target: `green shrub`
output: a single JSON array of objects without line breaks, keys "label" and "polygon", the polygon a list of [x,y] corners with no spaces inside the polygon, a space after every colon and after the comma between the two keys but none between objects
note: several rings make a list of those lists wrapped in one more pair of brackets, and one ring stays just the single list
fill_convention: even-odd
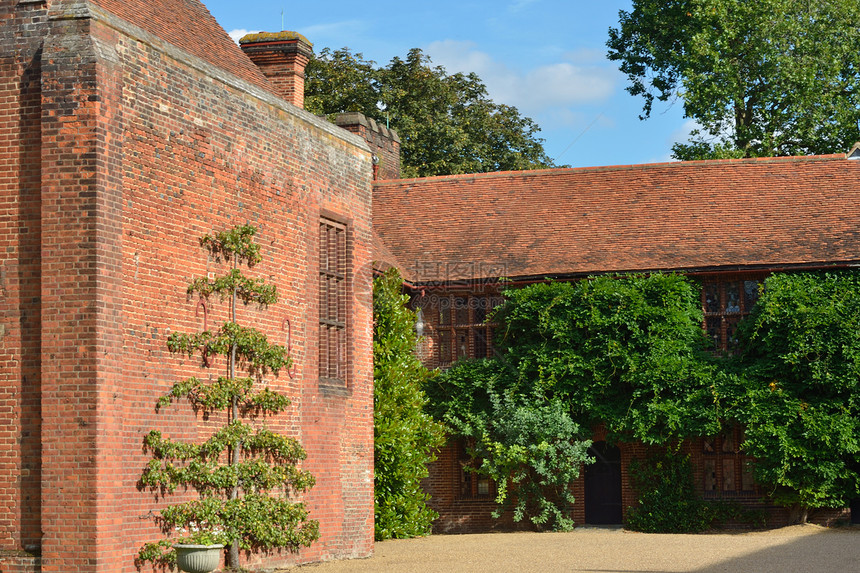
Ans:
[{"label": "green shrub", "polygon": [[860,273],[851,271],[839,273],[806,273],[773,275],[769,278],[752,314],[739,330],[743,355],[739,366],[744,384],[729,414],[746,427],[746,440],[741,446],[747,454],[756,458],[754,469],[757,481],[768,489],[775,500],[793,510],[793,519],[803,522],[809,509],[824,507],[844,507],[860,494]]},{"label": "green shrub", "polygon": [[441,376],[434,392],[435,411],[456,435],[467,438],[470,456],[476,461],[471,471],[495,480],[497,489],[495,518],[511,508],[515,523],[527,519],[539,529],[570,530],[574,524],[569,515],[574,501],[571,486],[579,475],[582,464],[588,460],[587,451],[590,441],[580,439],[580,429],[570,416],[567,405],[558,399],[548,399],[539,395],[518,395],[511,386],[506,370],[498,361],[483,360],[458,363]]},{"label": "green shrub", "polygon": [[374,426],[375,492],[375,532],[377,540],[411,537],[430,533],[430,527],[437,514],[426,505],[429,496],[423,492],[420,481],[428,474],[427,465],[435,459],[435,450],[444,440],[444,428],[423,411],[427,399],[422,387],[434,374],[422,366],[414,352],[417,340],[414,330],[415,314],[407,308],[408,297],[401,292],[402,279],[394,268],[374,280],[373,302],[374,318]]}]

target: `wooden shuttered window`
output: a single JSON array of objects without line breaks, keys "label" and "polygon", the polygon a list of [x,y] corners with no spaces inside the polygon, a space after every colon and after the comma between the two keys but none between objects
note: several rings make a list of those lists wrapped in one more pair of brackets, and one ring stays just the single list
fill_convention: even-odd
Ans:
[{"label": "wooden shuttered window", "polygon": [[345,385],[347,381],[347,296],[348,292],[347,269],[347,228],[344,224],[322,217],[319,226],[319,329],[320,334],[319,347],[319,376],[322,383]]}]

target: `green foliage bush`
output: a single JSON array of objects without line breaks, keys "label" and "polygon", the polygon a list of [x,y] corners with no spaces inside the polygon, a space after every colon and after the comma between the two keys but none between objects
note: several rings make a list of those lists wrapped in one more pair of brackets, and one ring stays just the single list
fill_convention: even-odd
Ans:
[{"label": "green foliage bush", "polygon": [[459,362],[442,376],[434,392],[436,411],[456,435],[466,438],[471,456],[477,461],[471,471],[489,477],[496,482],[498,509],[492,514],[498,518],[505,510],[512,509],[514,521],[519,522],[526,518],[539,529],[570,530],[574,524],[569,514],[574,501],[571,486],[579,475],[582,464],[588,460],[587,449],[591,442],[580,438],[579,426],[572,420],[566,404],[560,400],[538,395],[519,395],[510,383],[509,375],[503,365],[491,360]]},{"label": "green foliage bush", "polygon": [[[226,423],[203,443],[188,443],[166,437],[154,429],[145,437],[144,446],[153,456],[142,475],[140,484],[163,494],[174,492],[178,488],[193,488],[200,494],[197,499],[168,507],[159,513],[158,519],[169,538],[147,544],[139,551],[138,560],[171,565],[175,560],[174,543],[219,544],[229,545],[228,562],[233,569],[239,567],[239,550],[297,549],[310,544],[319,537],[319,522],[309,519],[306,507],[293,498],[314,485],[314,477],[297,466],[307,455],[297,440],[253,424],[247,417],[279,414],[291,404],[288,398],[260,384],[267,373],[275,374],[292,364],[285,348],[271,343],[261,331],[236,324],[237,301],[257,304],[262,308],[277,301],[276,288],[259,280],[244,277],[237,264],[243,262],[251,267],[261,260],[259,246],[252,242],[256,230],[250,226],[240,226],[213,236],[202,237],[201,243],[217,259],[232,262],[233,268],[227,275],[213,279],[199,278],[191,283],[187,293],[205,299],[214,294],[230,302],[231,319],[216,330],[189,334],[173,332],[168,338],[167,347],[173,353],[202,356],[206,367],[208,357],[217,354],[228,356],[229,372],[215,380],[203,381],[194,377],[175,383],[170,392],[157,401],[158,410],[184,398],[205,416],[218,412],[226,412]],[[236,376],[236,368],[243,368],[248,376]],[[172,535],[175,531],[185,532],[177,537]]]},{"label": "green foliage bush", "polygon": [[527,516],[539,527],[569,529],[570,491],[583,462],[588,461],[586,437],[594,425],[605,423],[611,440],[637,440],[658,445],[693,435],[709,435],[719,430],[719,368],[703,350],[702,314],[696,285],[681,276],[656,274],[647,276],[595,277],[573,283],[541,283],[506,291],[507,300],[495,316],[500,325],[496,331],[497,358],[457,364],[439,379],[432,393],[433,413],[457,434],[470,439],[480,472],[497,480],[500,509],[514,504],[515,517]]},{"label": "green foliage bush", "polygon": [[420,482],[427,474],[427,464],[435,460],[435,449],[443,443],[444,428],[423,411],[427,400],[423,387],[434,374],[424,368],[414,353],[417,337],[414,331],[415,314],[407,308],[408,296],[401,294],[402,279],[393,268],[374,280],[373,300],[374,322],[374,430],[375,486],[375,531],[377,540],[410,537],[429,534],[432,522],[438,515],[425,504],[429,496],[422,491]]},{"label": "green foliage bush", "polygon": [[764,290],[752,314],[739,330],[743,354],[738,364],[741,374],[741,386],[729,414],[746,427],[746,438],[742,447],[747,454],[755,457],[755,477],[777,502],[796,509],[798,520],[803,521],[807,509],[822,507],[843,507],[860,493],[860,323],[860,276],[855,272],[838,273],[810,273],[773,275],[767,279]]},{"label": "green foliage bush", "polygon": [[587,428],[605,422],[610,440],[635,439],[651,444],[659,444],[693,435],[709,435],[718,432],[718,381],[722,375],[710,356],[703,352],[705,341],[701,326],[703,320],[697,285],[680,275],[653,274],[646,276],[602,276],[572,283],[544,283],[506,292],[509,301],[502,307],[499,317],[503,325],[496,337],[504,362],[516,372],[517,384],[538,389],[543,394],[569,402],[573,419]]},{"label": "green foliage bush", "polygon": [[[726,423],[746,427],[742,451],[754,460],[755,476],[769,497],[795,510],[801,522],[809,508],[843,506],[860,495],[860,275],[853,272],[784,274],[771,276],[750,317],[739,328],[741,356],[717,357],[707,351],[698,285],[677,275],[598,277],[571,283],[542,283],[506,292],[507,301],[497,312],[496,358],[457,364],[432,387],[433,414],[458,434],[470,439],[480,472],[500,481],[499,504],[512,503],[521,494],[528,501],[519,514],[545,516],[550,527],[566,528],[567,497],[550,491],[561,484],[547,482],[541,468],[548,467],[568,480],[567,465],[553,466],[540,457],[558,445],[582,439],[569,423],[588,429],[603,422],[610,441],[637,441],[661,446],[700,436],[716,435]],[[684,468],[663,459],[665,483],[658,472],[649,474],[654,487],[642,489],[642,506],[632,511],[632,526],[646,530],[701,530],[715,521],[744,517],[730,506],[694,501]],[[541,513],[542,503],[556,504],[550,513]],[[535,452],[528,447],[545,443],[544,449]]]}]

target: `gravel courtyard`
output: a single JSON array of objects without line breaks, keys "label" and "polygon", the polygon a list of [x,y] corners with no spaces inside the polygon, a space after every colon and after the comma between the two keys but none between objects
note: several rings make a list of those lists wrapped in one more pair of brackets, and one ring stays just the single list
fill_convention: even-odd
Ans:
[{"label": "gravel courtyard", "polygon": [[372,572],[377,573],[484,573],[528,572],[635,573],[677,572],[694,573],[731,573],[860,572],[860,526],[828,529],[812,525],[804,525],[766,531],[685,535],[644,534],[615,529],[581,528],[569,533],[501,533],[478,535],[441,535],[409,540],[395,540],[377,543],[374,557],[368,559],[315,564],[283,570],[292,573]]}]

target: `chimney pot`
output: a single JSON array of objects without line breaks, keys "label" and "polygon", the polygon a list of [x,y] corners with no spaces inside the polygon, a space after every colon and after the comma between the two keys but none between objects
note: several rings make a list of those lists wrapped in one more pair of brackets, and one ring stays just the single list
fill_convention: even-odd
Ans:
[{"label": "chimney pot", "polygon": [[313,54],[312,44],[303,36],[297,32],[283,31],[276,33],[268,33],[264,32],[246,35],[239,40],[240,47],[257,66],[275,87],[279,95],[297,107],[303,108],[305,71],[306,66]]}]

